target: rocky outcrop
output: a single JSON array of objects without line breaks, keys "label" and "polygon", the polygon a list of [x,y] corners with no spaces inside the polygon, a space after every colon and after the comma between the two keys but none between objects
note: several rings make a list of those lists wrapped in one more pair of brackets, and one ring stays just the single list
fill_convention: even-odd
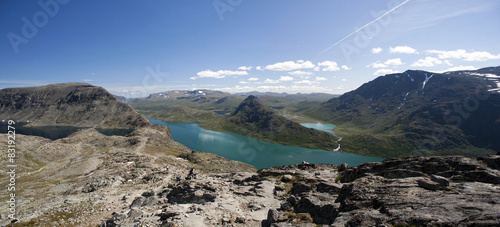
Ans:
[{"label": "rocky outcrop", "polygon": [[[500,155],[471,158],[458,156],[444,157],[424,157],[388,159],[380,163],[367,163],[354,167],[306,163],[256,170],[248,165],[201,152],[194,152],[172,140],[167,126],[159,126],[139,128],[127,136],[105,136],[92,129],[82,130],[66,138],[53,141],[39,137],[18,135],[16,145],[19,152],[18,172],[24,189],[16,194],[19,221],[23,224],[35,223],[48,226],[67,225],[132,226],[371,226],[497,226],[500,222]],[[4,171],[0,182],[8,182]],[[6,153],[1,153],[0,160],[7,160]],[[2,219],[0,224],[7,224],[10,220]],[[0,139],[6,139],[6,135],[0,133]],[[6,165],[6,161],[0,161],[0,165]]]},{"label": "rocky outcrop", "polygon": [[129,105],[120,101],[106,90],[102,88],[83,83],[67,83],[63,84],[54,84],[37,87],[15,88],[9,88],[0,90],[0,118],[24,122],[29,122],[33,126],[64,126],[87,127],[110,128],[131,128],[152,125],[150,121],[136,111]]},{"label": "rocky outcrop", "polygon": [[345,183],[336,202],[340,203],[339,212],[335,222],[350,225],[390,224],[405,224],[419,226],[479,226],[488,225],[492,226],[500,223],[500,202],[500,173],[498,168],[490,168],[492,163],[498,164],[498,156],[492,156],[476,158],[457,157],[432,157],[397,159],[390,159],[380,163],[370,163],[351,168],[342,173],[341,181]]},{"label": "rocky outcrop", "polygon": [[[458,157],[439,157],[396,159],[390,159],[380,163],[368,163],[351,168],[322,164],[299,164],[260,170],[256,173],[206,174],[167,186],[155,194],[159,201],[166,197],[162,211],[156,214],[160,223],[178,226],[189,226],[194,223],[200,226],[226,225],[231,226],[315,226],[319,225],[334,226],[493,226],[500,223],[500,183],[495,183],[500,174],[499,169],[490,167],[498,165],[499,156],[491,156],[474,159]],[[476,178],[468,177],[467,172],[475,172]]]}]

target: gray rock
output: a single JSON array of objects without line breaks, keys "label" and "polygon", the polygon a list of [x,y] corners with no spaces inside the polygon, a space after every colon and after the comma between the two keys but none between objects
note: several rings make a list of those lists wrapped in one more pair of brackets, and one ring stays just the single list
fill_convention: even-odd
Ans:
[{"label": "gray rock", "polygon": [[168,212],[163,212],[158,216],[160,216],[160,220],[164,221],[170,218],[180,215],[180,213],[178,212],[170,211],[166,211]]},{"label": "gray rock", "polygon": [[141,217],[143,214],[143,212],[139,210],[133,209],[132,209],[128,212],[127,217],[132,220],[136,220],[136,219]]},{"label": "gray rock", "polygon": [[431,181],[426,178],[422,179],[419,179],[417,182],[419,187],[421,187],[430,190],[439,190],[441,188],[441,184],[437,182]]},{"label": "gray rock", "polygon": [[150,197],[155,195],[154,191],[145,191],[147,192],[143,192],[141,195],[144,197]]},{"label": "gray rock", "polygon": [[286,175],[282,175],[284,176],[280,179],[284,182],[290,182],[293,178],[291,175],[287,174]]},{"label": "gray rock", "polygon": [[346,170],[347,168],[348,170],[348,164],[347,163],[343,163],[338,167],[338,171],[341,172]]},{"label": "gray rock", "polygon": [[450,185],[450,182],[444,177],[436,175],[431,175],[431,180],[438,183],[442,186],[446,186],[445,187]]},{"label": "gray rock", "polygon": [[142,197],[136,197],[133,201],[130,206],[130,208],[140,207],[142,204],[144,200],[144,198]]},{"label": "gray rock", "polygon": [[158,199],[155,197],[147,197],[141,205],[141,207],[148,206],[152,206],[158,203]]},{"label": "gray rock", "polygon": [[275,209],[269,209],[267,216],[267,222],[270,224],[278,222],[281,222],[287,220],[287,217],[283,214]]}]

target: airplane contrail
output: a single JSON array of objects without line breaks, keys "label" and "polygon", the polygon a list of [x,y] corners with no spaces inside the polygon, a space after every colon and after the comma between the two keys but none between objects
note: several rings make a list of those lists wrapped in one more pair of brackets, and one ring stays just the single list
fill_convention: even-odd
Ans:
[{"label": "airplane contrail", "polygon": [[346,39],[355,34],[364,28],[375,22],[379,20],[388,14],[405,4],[411,0],[407,0],[402,3],[389,10],[385,13],[377,18],[370,22],[358,29],[348,35],[332,45],[321,52],[319,53],[321,54],[334,47]]}]

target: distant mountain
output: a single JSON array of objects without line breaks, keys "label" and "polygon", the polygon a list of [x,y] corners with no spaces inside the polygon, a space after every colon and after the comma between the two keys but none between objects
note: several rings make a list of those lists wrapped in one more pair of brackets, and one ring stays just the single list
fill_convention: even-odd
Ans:
[{"label": "distant mountain", "polygon": [[127,103],[128,101],[127,97],[115,95],[115,96],[120,102]]},{"label": "distant mountain", "polygon": [[289,120],[275,113],[262,103],[260,99],[254,96],[249,96],[242,102],[233,113],[222,120],[219,126],[221,130],[240,134],[265,141],[311,148],[332,150],[337,147],[338,138],[330,133],[309,128],[303,126],[298,123]]},{"label": "distant mountain", "polygon": [[0,90],[0,118],[6,120],[8,119],[25,122],[30,122],[30,125],[37,126],[47,125],[58,126],[92,127],[107,128],[132,128],[143,126],[152,125],[151,122],[134,110],[130,105],[121,102],[114,96],[103,88],[83,83],[65,83],[63,84],[55,84],[37,87],[13,88],[9,88]]},{"label": "distant mountain", "polygon": [[272,97],[278,97],[292,99],[299,101],[322,101],[320,102],[326,101],[332,98],[339,97],[340,95],[331,94],[323,93],[311,93],[305,94],[301,93],[293,94],[284,93],[268,92],[262,92],[255,91],[251,92],[235,93],[235,95],[242,96],[246,97],[252,95],[260,98],[261,97],[269,96]]},{"label": "distant mountain", "polygon": [[205,89],[201,89],[199,90],[177,90],[162,92],[150,94],[147,98],[148,99],[175,99],[179,97],[199,97],[217,95],[230,94],[219,91],[209,90]]},{"label": "distant mountain", "polygon": [[[412,151],[402,149],[398,155],[452,154],[461,148],[468,155],[474,155],[474,151],[470,151],[471,147],[490,149],[500,151],[500,95],[500,67],[491,67],[477,70],[437,73],[409,70],[403,73],[391,74],[379,77],[374,80],[364,84],[357,89],[323,103],[313,114],[318,117],[339,124],[350,124],[362,129],[381,134],[390,135],[386,140],[375,145],[378,138],[356,138],[358,145],[363,142],[366,146],[352,146],[351,149],[373,147],[378,147],[379,151],[371,151],[381,156],[390,156],[395,155],[386,153],[390,148],[385,151],[381,143],[406,144],[398,148],[412,149]],[[349,149],[343,145],[344,150]],[[375,141],[371,145],[370,140]]]}]

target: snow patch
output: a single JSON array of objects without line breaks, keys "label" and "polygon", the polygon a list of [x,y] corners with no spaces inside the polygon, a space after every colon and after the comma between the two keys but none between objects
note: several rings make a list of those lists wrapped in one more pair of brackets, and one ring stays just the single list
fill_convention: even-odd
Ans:
[{"label": "snow patch", "polygon": [[407,92],[405,97],[404,100],[403,100],[398,108],[398,110],[404,105],[407,99],[407,95],[408,96],[410,92]]},{"label": "snow patch", "polygon": [[406,75],[410,78],[413,83],[414,81],[414,80],[407,72]]},{"label": "snow patch", "polygon": [[426,84],[434,75],[433,73],[430,77],[426,74],[428,73],[425,73],[426,78],[425,79],[423,83],[422,90],[424,89]]},{"label": "snow patch", "polygon": [[488,74],[474,73],[470,73],[470,75],[483,76],[487,78],[500,78],[500,76],[493,74]]},{"label": "snow patch", "polygon": [[492,89],[488,89],[489,92],[496,92],[500,93],[500,88],[496,88]]}]

